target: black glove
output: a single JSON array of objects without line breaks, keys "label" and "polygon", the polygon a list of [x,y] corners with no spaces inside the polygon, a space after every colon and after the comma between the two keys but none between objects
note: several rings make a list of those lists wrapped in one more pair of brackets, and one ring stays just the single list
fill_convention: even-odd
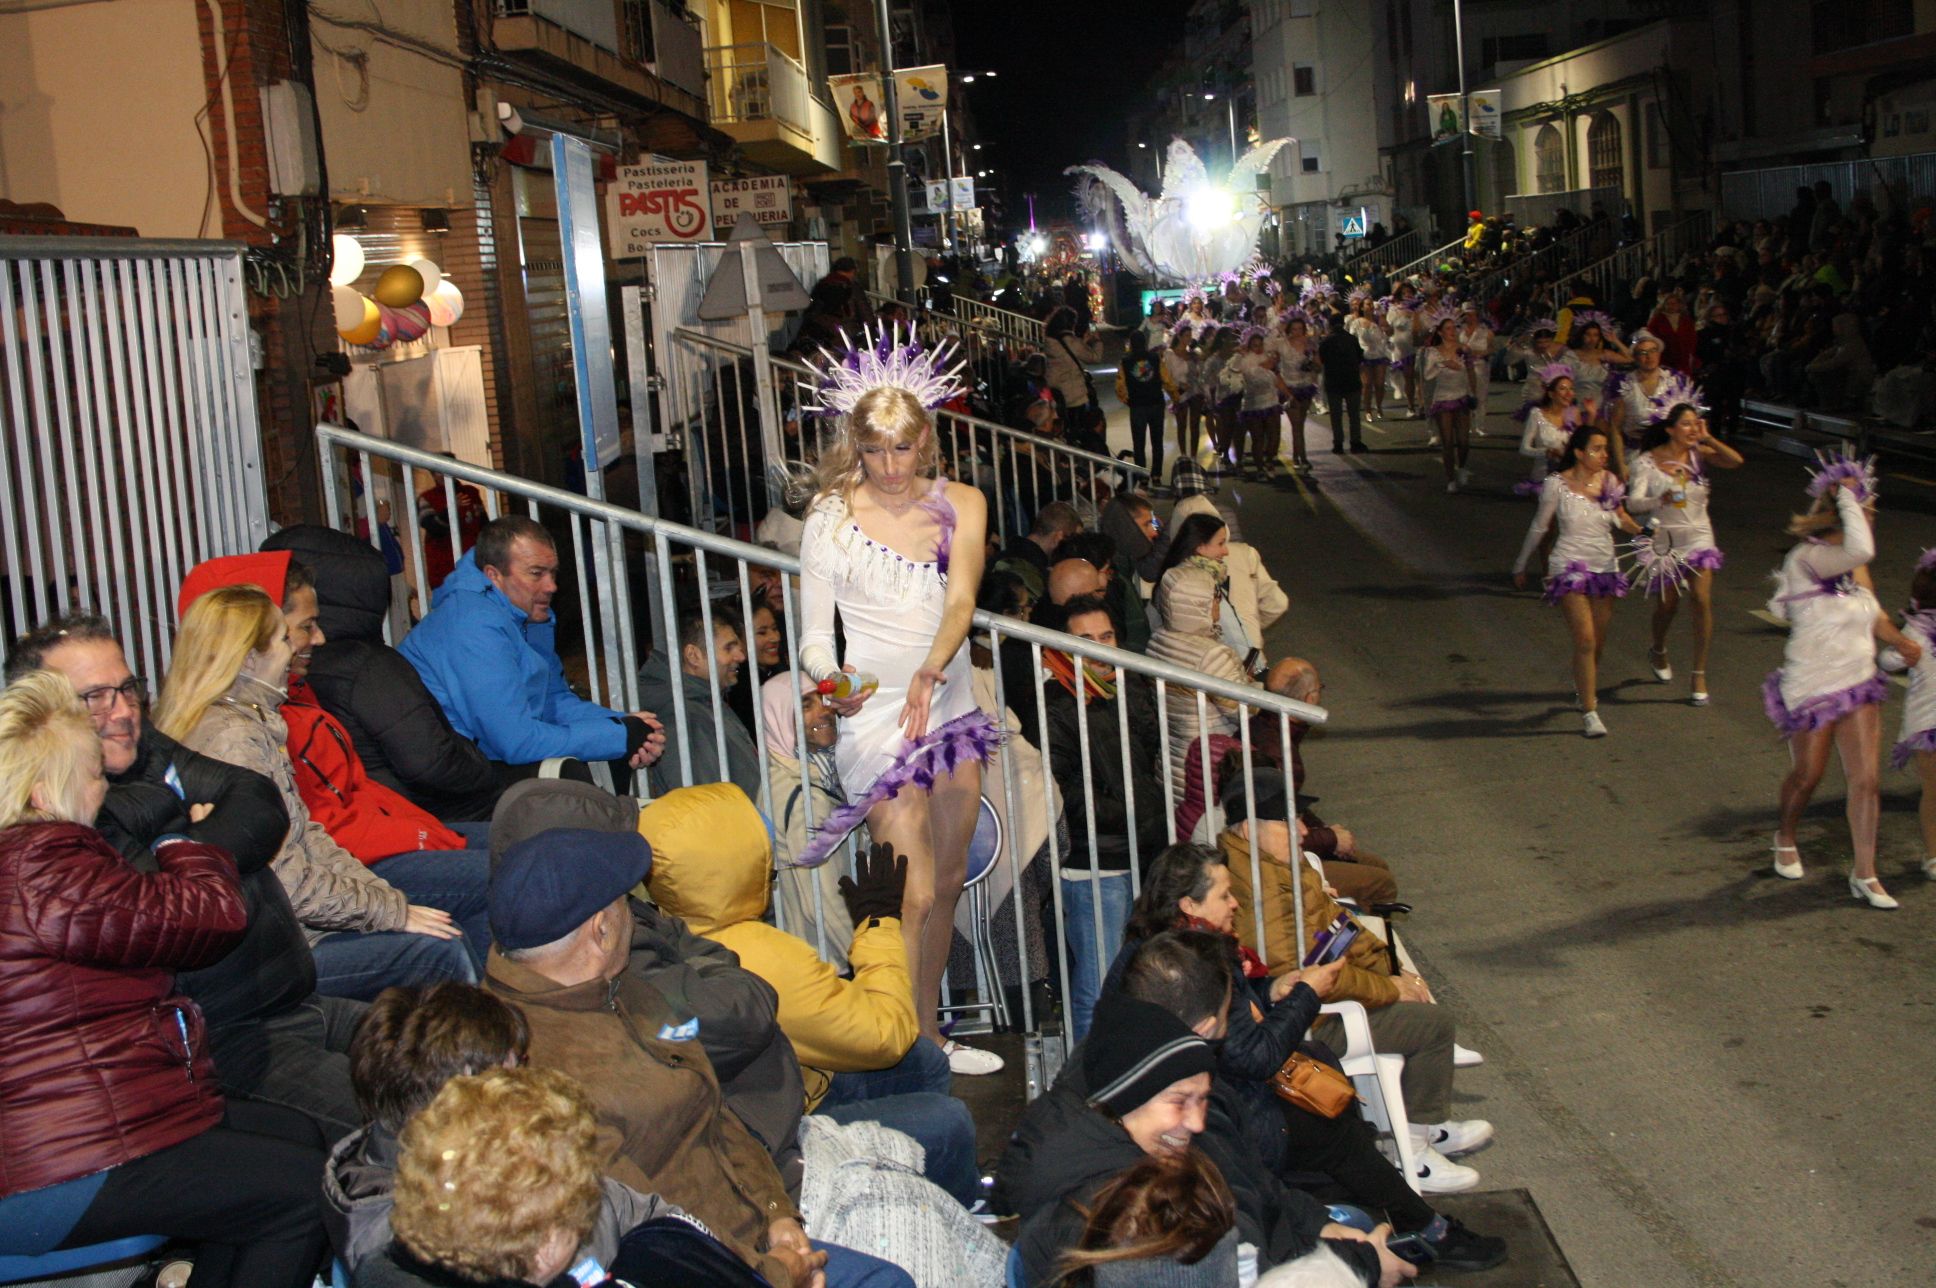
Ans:
[{"label": "black glove", "polygon": [[881,843],[870,846],[868,852],[859,859],[856,868],[857,877],[840,877],[838,888],[857,929],[871,918],[900,916],[909,860],[904,856],[896,856],[891,845]]}]

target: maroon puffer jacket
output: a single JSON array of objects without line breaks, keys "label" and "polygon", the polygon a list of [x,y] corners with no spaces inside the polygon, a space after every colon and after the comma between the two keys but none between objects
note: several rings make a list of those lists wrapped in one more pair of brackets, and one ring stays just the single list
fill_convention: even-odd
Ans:
[{"label": "maroon puffer jacket", "polygon": [[138,872],[92,829],[72,823],[23,824],[0,833],[0,1105],[0,1198],[88,1175],[178,1144],[219,1122],[223,1109],[197,1006],[174,990],[173,972],[209,965],[242,938],[247,916],[233,863],[220,849],[183,840],[153,847],[160,872]]}]

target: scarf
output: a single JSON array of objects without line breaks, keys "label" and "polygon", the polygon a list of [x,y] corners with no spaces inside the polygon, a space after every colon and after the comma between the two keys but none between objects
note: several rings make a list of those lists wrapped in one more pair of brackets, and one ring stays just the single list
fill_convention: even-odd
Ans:
[{"label": "scarf", "polygon": [[1113,667],[1101,667],[1085,659],[1081,668],[1083,681],[1081,691],[1077,690],[1075,658],[1060,651],[1044,649],[1043,654],[1045,669],[1066,689],[1084,702],[1113,700],[1117,696],[1118,680]]},{"label": "scarf", "polygon": [[[1236,949],[1246,980],[1261,980],[1269,977],[1269,970],[1257,952],[1237,941]],[[1180,918],[1176,928],[1209,931],[1235,940],[1235,936],[1201,918],[1186,914]]]}]

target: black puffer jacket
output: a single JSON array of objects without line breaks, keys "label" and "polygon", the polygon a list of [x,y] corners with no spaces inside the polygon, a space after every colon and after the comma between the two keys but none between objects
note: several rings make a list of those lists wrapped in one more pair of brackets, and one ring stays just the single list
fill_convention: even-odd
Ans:
[{"label": "black puffer jacket", "polygon": [[[247,1086],[261,1073],[237,1066],[223,1039],[225,1031],[289,1011],[315,991],[316,973],[311,953],[283,887],[269,867],[288,829],[288,817],[275,786],[261,775],[193,752],[152,728],[144,728],[135,761],[124,774],[113,775],[95,829],[141,872],[159,870],[149,845],[162,835],[177,834],[226,850],[237,866],[249,922],[242,940],[215,964],[177,975],[177,984],[203,1011],[225,1084]],[[214,807],[206,820],[191,824],[187,807],[204,802]],[[166,779],[172,766],[182,789],[179,796]]]},{"label": "black puffer jacket", "polygon": [[[1092,783],[1086,792],[1082,771],[1083,729],[1074,694],[1057,679],[1045,680],[1050,766],[1063,795],[1071,840],[1062,865],[1085,870],[1089,859],[1089,808],[1093,804],[1098,868],[1123,871],[1129,866],[1129,801],[1133,786],[1139,862],[1146,867],[1163,847],[1167,836],[1164,782],[1158,771],[1160,728],[1152,692],[1138,676],[1127,676],[1113,700],[1092,699],[1087,705],[1086,732]],[[1123,748],[1126,709],[1130,778],[1126,781]]]},{"label": "black puffer jacket", "polygon": [[378,550],[348,534],[313,525],[297,525],[275,533],[262,545],[265,550],[290,550],[314,575],[325,642],[313,652],[307,680],[319,704],[344,726],[370,777],[405,796],[446,822],[489,820],[500,790],[489,761],[475,744],[457,733],[413,666],[381,638],[390,601],[387,568]]}]

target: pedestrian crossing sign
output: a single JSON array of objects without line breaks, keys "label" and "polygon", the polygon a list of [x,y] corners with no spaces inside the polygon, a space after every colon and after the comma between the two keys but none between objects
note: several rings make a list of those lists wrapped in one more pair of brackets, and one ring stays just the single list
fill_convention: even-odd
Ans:
[{"label": "pedestrian crossing sign", "polygon": [[1363,238],[1366,234],[1366,224],[1364,214],[1354,216],[1348,215],[1344,217],[1341,230],[1341,235],[1346,238]]}]

